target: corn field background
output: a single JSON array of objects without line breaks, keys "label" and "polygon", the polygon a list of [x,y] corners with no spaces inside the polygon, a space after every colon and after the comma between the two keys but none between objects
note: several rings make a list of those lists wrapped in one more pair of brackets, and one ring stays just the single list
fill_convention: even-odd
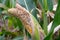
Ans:
[{"label": "corn field background", "polygon": [[0,0],[0,40],[60,40],[60,0]]}]

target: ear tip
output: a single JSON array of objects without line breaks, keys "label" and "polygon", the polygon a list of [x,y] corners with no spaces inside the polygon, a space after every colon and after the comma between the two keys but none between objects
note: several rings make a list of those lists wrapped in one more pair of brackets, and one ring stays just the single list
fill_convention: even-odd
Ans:
[{"label": "ear tip", "polygon": [[12,13],[16,13],[17,10],[14,8],[12,8],[7,10],[9,11],[7,12]]}]

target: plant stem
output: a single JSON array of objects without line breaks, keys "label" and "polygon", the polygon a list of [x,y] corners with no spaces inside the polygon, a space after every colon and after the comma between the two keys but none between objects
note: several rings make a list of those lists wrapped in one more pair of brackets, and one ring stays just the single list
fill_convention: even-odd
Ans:
[{"label": "plant stem", "polygon": [[43,28],[46,35],[48,34],[47,27],[48,23],[47,19],[47,15],[46,12],[44,12],[42,13],[43,19]]},{"label": "plant stem", "polygon": [[48,9],[47,0],[43,0],[44,8],[45,11],[49,10]]}]

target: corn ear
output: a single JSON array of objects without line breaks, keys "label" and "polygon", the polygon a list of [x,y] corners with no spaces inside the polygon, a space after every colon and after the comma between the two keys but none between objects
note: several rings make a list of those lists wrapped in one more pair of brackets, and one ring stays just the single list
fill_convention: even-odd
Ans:
[{"label": "corn ear", "polygon": [[9,9],[8,12],[13,15],[20,19],[22,22],[27,31],[31,34],[33,40],[43,40],[44,36],[44,33],[41,27],[35,18],[24,8],[18,4],[16,4],[16,8]]}]

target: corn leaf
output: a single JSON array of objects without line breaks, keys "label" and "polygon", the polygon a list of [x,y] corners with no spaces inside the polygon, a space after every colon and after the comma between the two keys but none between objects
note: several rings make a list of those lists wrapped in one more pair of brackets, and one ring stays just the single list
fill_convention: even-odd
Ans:
[{"label": "corn leaf", "polygon": [[58,6],[56,11],[55,14],[54,20],[50,31],[46,38],[43,40],[50,40],[50,37],[51,39],[55,26],[56,28],[59,24],[60,26],[60,0],[58,2]]},{"label": "corn leaf", "polygon": [[33,0],[18,0],[18,2],[21,6],[25,7],[28,11],[31,11],[34,7],[35,9],[35,5]]},{"label": "corn leaf", "polygon": [[4,35],[2,35],[1,37],[0,35],[0,40],[4,40]]},{"label": "corn leaf", "polygon": [[53,0],[47,0],[48,9],[51,11],[53,10]]},{"label": "corn leaf", "polygon": [[40,2],[40,4],[43,10],[44,9],[45,11],[49,10],[52,11],[53,7],[53,2],[52,1],[54,0],[39,0]]},{"label": "corn leaf", "polygon": [[16,3],[16,0],[0,0],[0,4],[1,3],[8,7],[9,8],[14,8]]}]

